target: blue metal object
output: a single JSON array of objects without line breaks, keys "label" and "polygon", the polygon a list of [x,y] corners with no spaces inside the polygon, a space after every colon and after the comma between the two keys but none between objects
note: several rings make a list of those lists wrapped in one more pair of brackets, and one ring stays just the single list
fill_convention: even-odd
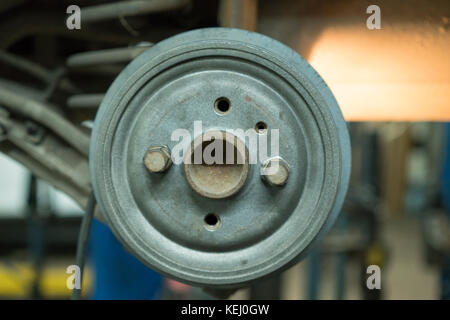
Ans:
[{"label": "blue metal object", "polygon": [[90,299],[99,300],[124,300],[135,299],[139,300],[154,299],[158,298],[161,290],[162,282],[162,276],[144,265],[125,250],[115,237],[109,228],[104,224],[94,219],[91,229],[89,243],[89,263],[93,270],[93,291]]},{"label": "blue metal object", "polygon": [[[345,270],[346,272],[347,254],[345,251],[340,251],[335,254],[336,264],[335,270],[336,272],[336,288],[335,286],[336,294],[336,300],[342,300],[345,298],[346,284],[346,277]],[[348,231],[348,217],[347,212],[342,212],[339,218],[336,223],[335,229],[338,234],[343,235]]]},{"label": "blue metal object", "polygon": [[317,300],[319,297],[320,272],[321,259],[321,255],[320,248],[314,248],[309,255],[308,260],[307,258],[308,264],[308,273],[307,271],[308,277],[307,285],[308,295],[308,299],[313,300]]}]

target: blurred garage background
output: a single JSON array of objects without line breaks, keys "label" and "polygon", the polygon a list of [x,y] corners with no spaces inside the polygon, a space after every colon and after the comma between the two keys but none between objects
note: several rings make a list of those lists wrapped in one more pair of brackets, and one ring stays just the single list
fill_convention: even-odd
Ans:
[{"label": "blurred garage background", "polygon": [[[449,31],[450,5],[449,1],[376,1],[381,9],[381,30],[368,30],[366,26],[366,9],[373,1],[240,1],[226,0],[221,3],[218,24],[255,30],[286,43],[305,57],[326,81],[335,95],[349,124],[353,152],[351,185],[341,216],[323,243],[303,261],[280,276],[261,282],[255,287],[239,290],[230,297],[236,299],[450,299],[450,104],[450,36]],[[74,263],[77,237],[83,212],[72,200],[35,177],[26,168],[0,153],[0,299],[66,299],[72,294],[66,286],[66,268]],[[106,226],[95,220],[91,234],[84,297],[96,299],[130,299],[213,298],[201,290],[167,280],[145,267],[122,249]],[[373,264],[381,266],[381,290],[367,290],[367,266]],[[133,270],[133,275],[125,276],[124,270]]]}]

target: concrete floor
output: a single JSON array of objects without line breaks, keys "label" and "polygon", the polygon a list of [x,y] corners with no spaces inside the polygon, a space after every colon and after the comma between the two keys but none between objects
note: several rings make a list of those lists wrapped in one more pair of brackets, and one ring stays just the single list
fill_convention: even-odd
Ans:
[{"label": "concrete floor", "polygon": [[[424,250],[422,236],[419,223],[416,219],[398,218],[385,221],[382,227],[381,234],[388,251],[388,257],[385,265],[381,270],[381,288],[384,299],[439,299],[439,273],[438,269],[427,265],[424,258]],[[282,276],[282,299],[307,299],[307,261],[305,260],[285,272]],[[360,266],[356,260],[349,260],[346,266],[346,282],[345,299],[361,299],[361,289]],[[335,299],[335,275],[333,259],[324,258],[321,273],[322,278],[319,290],[319,299]],[[229,298],[234,299],[247,299],[249,290],[240,290]]]},{"label": "concrete floor", "polygon": [[439,269],[427,266],[424,256],[424,248],[420,226],[417,220],[403,219],[402,220],[390,221],[384,225],[384,238],[389,247],[391,256],[386,267],[385,285],[386,299],[438,299],[440,286],[439,283]]}]

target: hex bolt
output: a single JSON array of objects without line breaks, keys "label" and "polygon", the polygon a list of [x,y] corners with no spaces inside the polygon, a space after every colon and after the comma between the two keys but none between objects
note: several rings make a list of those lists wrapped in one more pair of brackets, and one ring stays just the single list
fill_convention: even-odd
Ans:
[{"label": "hex bolt", "polygon": [[172,164],[171,157],[170,149],[165,146],[153,146],[149,148],[144,157],[144,163],[147,169],[152,173],[161,173],[167,170]]},{"label": "hex bolt", "polygon": [[286,161],[278,157],[276,158],[272,158],[267,160],[263,165],[261,171],[261,178],[270,185],[275,186],[281,186],[285,185],[289,176],[289,167]]}]

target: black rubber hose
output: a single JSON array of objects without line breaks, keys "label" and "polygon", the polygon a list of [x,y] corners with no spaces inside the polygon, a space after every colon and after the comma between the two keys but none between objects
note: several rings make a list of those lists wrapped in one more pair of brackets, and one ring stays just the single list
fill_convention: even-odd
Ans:
[{"label": "black rubber hose", "polygon": [[72,300],[78,300],[81,298],[81,294],[83,279],[83,275],[86,255],[86,251],[89,234],[90,229],[96,205],[96,200],[93,192],[92,191],[88,199],[86,212],[82,219],[77,245],[76,258],[76,264],[80,269],[80,281],[81,287],[78,289],[74,287],[72,293]]}]

